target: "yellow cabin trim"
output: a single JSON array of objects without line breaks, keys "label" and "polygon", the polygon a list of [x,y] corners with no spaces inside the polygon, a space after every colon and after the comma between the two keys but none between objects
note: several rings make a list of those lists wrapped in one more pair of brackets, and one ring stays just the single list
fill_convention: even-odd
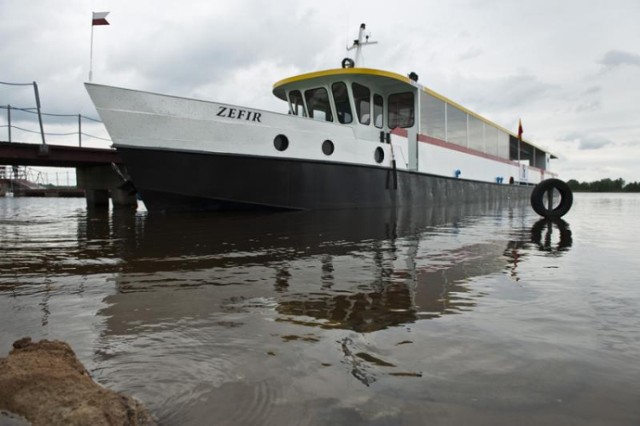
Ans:
[{"label": "yellow cabin trim", "polygon": [[367,75],[385,77],[397,80],[409,84],[411,83],[409,78],[396,73],[381,70],[366,68],[340,68],[338,69],[333,69],[308,73],[295,76],[284,79],[277,82],[272,86],[274,90],[282,86],[289,84],[323,77],[341,75]]}]

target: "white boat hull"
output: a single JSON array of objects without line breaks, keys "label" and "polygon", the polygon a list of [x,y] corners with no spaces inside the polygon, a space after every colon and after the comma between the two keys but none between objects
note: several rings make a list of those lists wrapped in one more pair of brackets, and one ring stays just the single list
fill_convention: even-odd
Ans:
[{"label": "white boat hull", "polygon": [[[490,201],[509,198],[527,198],[532,187],[506,184],[508,177],[518,172],[518,167],[509,162],[480,156],[425,141],[418,144],[418,160],[416,170],[409,169],[407,134],[391,134],[391,143],[359,139],[353,127],[231,105],[168,96],[91,84],[87,84],[88,91],[145,204],[150,211],[255,208],[312,209],[361,208]],[[278,150],[274,141],[278,136],[286,136],[288,143],[285,150]],[[334,147],[330,155],[322,149],[327,140]],[[497,183],[497,176],[506,176],[504,184]],[[456,179],[456,169],[461,171],[462,176]]]}]

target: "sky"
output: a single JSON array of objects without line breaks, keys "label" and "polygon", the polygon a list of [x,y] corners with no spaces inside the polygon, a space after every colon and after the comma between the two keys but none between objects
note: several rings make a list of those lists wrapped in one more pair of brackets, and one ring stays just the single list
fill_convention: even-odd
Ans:
[{"label": "sky", "polygon": [[[109,26],[93,26],[93,82],[284,112],[287,106],[272,95],[272,84],[281,79],[306,72],[339,67],[348,45],[356,37],[360,23],[366,23],[371,39],[380,43],[364,49],[364,66],[406,75],[413,70],[420,76],[420,83],[515,133],[521,118],[525,139],[558,155],[550,167],[565,180],[591,181],[608,178],[640,182],[640,0],[405,0],[401,2],[325,0],[232,1],[100,0],[0,0],[0,82],[37,83],[43,112],[98,117],[83,86],[89,75],[91,36],[91,12],[109,11]],[[7,105],[25,108],[35,106],[32,86],[0,86],[0,140],[7,140]],[[49,133],[78,132],[78,117],[45,117],[44,130]],[[39,129],[33,114],[12,112],[12,124],[30,130]],[[83,119],[82,131],[93,136],[109,138],[102,125]],[[78,135],[50,136],[48,144],[78,144]],[[39,141],[39,135],[13,129],[13,141]],[[109,142],[83,135],[83,146],[108,147]]]}]

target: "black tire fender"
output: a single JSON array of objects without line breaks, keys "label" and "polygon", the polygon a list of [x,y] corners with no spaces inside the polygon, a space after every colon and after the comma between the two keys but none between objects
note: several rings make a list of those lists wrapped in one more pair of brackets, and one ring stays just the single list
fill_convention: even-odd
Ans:
[{"label": "black tire fender", "polygon": [[[550,179],[546,179],[535,186],[531,194],[531,205],[535,212],[541,216],[552,219],[564,216],[571,208],[573,201],[573,193],[567,184],[559,179],[554,178]],[[555,190],[560,194],[560,201],[555,208],[551,207],[550,208],[545,205],[545,199],[548,192]]]}]

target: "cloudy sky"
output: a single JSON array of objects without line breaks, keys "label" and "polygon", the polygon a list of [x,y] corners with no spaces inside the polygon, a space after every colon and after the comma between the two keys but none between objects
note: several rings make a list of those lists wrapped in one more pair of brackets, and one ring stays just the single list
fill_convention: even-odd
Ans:
[{"label": "cloudy sky", "polygon": [[[18,83],[38,82],[44,112],[97,116],[82,83],[88,80],[92,11],[109,11],[110,26],[94,27],[93,82],[250,106],[285,112],[285,105],[270,93],[274,81],[303,72],[339,67],[347,42],[356,37],[359,24],[365,22],[372,39],[380,42],[364,51],[365,66],[405,74],[415,70],[424,85],[515,132],[519,116],[523,122],[525,138],[561,157],[551,166],[565,179],[591,180],[620,177],[630,182],[640,180],[640,0],[405,0],[401,2],[326,0],[320,1],[292,0],[177,1],[155,0],[0,0],[0,81]],[[0,86],[0,105],[34,107],[32,87]],[[46,117],[45,132],[64,133],[77,131],[77,118]],[[12,116],[13,124],[28,129],[38,129],[32,115],[15,112]],[[102,126],[83,121],[83,131],[105,138]],[[49,136],[49,143],[77,144],[77,136]],[[37,140],[37,135],[13,130],[13,140]],[[84,137],[85,146],[108,146],[107,142]],[[0,109],[0,125],[6,125],[6,109]],[[6,127],[0,129],[0,140],[7,140]]]}]

